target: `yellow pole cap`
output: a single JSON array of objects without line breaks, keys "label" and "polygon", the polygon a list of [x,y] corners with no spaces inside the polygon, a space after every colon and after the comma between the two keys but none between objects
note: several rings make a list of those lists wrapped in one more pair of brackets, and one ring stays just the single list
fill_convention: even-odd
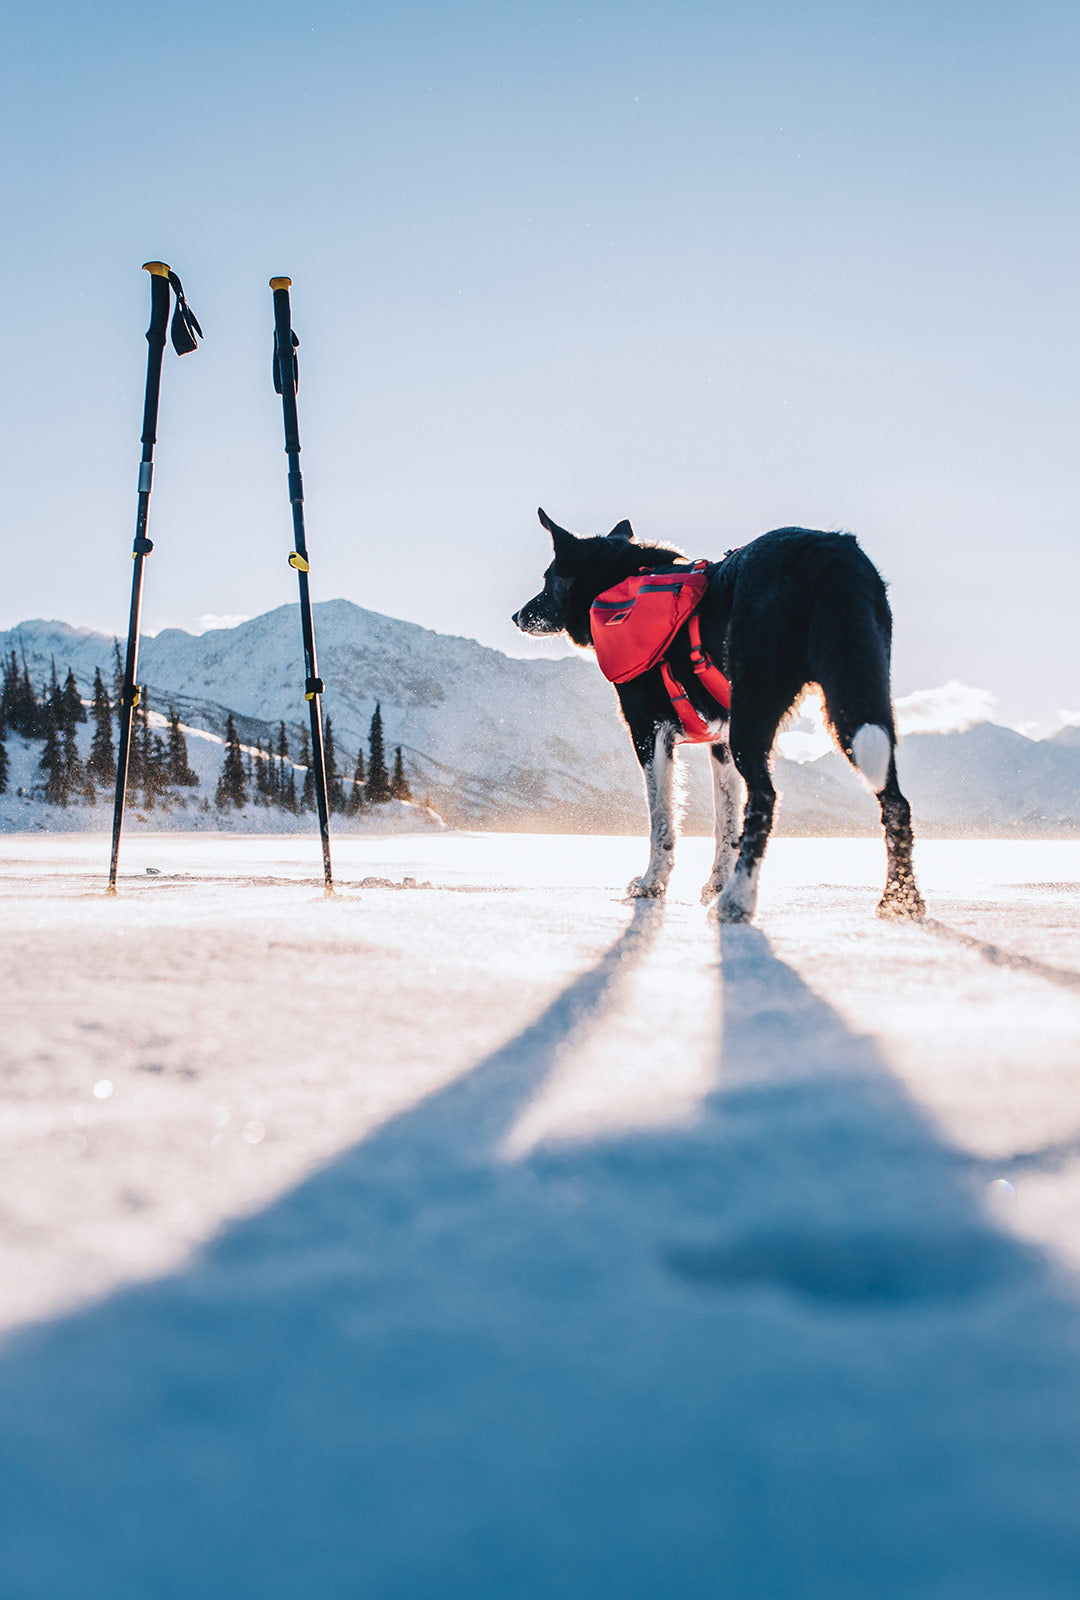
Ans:
[{"label": "yellow pole cap", "polygon": [[166,263],[158,261],[152,261],[144,263],[142,269],[156,276],[169,277],[170,269]]},{"label": "yellow pole cap", "polygon": [[269,285],[273,291],[290,288],[292,284],[291,278],[285,277],[274,277],[269,280]]}]

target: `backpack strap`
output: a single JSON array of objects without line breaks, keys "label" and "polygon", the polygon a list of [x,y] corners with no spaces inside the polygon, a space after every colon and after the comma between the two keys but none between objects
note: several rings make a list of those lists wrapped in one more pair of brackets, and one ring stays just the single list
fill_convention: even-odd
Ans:
[{"label": "backpack strap", "polygon": [[[697,711],[665,658],[659,663],[664,686],[683,730],[684,742],[700,743],[713,741],[714,733],[708,722]],[[726,709],[730,709],[731,699],[730,682],[702,647],[699,617],[695,611],[688,623],[691,662],[696,676],[717,702]]]},{"label": "backpack strap", "polygon": [[709,725],[694,708],[681,683],[677,680],[666,659],[659,663],[664,686],[676,715],[683,729],[684,742],[706,742],[714,738]]},{"label": "backpack strap", "polygon": [[730,681],[702,647],[699,615],[695,612],[689,619],[688,628],[691,662],[695,673],[704,686],[720,705],[730,710],[731,700]]}]

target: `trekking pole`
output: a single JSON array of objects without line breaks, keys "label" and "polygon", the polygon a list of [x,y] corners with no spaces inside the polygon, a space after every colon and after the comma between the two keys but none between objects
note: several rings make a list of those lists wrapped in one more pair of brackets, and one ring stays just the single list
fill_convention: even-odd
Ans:
[{"label": "trekking pole", "polygon": [[273,374],[275,391],[282,396],[285,444],[288,461],[288,487],[293,519],[294,548],[287,559],[298,575],[305,670],[305,696],[309,711],[313,772],[322,847],[325,893],[331,896],[333,889],[329,834],[329,815],[320,699],[325,687],[318,675],[308,578],[309,563],[305,534],[297,400],[298,364],[295,352],[299,341],[292,329],[289,291],[292,281],[289,277],[274,277],[268,282],[273,292],[275,323]]},{"label": "trekking pole", "polygon": [[123,819],[130,750],[132,714],[140,698],[136,680],[144,560],[154,547],[147,534],[162,362],[171,294],[175,293],[177,303],[171,326],[171,338],[178,356],[194,351],[203,332],[188,306],[179,277],[163,262],[145,262],[143,269],[151,274],[151,320],[146,336],[149,345],[141,443],[142,451],[138,484],[138,509],[133,551],[134,562],[126,655],[120,711],[120,731],[113,819],[111,860],[107,893],[115,895],[118,856]]}]

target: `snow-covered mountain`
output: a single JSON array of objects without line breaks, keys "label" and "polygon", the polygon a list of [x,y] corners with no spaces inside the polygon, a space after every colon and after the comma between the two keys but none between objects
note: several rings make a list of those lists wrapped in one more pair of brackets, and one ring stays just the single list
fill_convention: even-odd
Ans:
[{"label": "snow-covered mountain", "polygon": [[[402,745],[413,791],[430,797],[448,821],[618,829],[636,822],[641,809],[640,775],[616,713],[611,690],[591,663],[577,659],[529,661],[513,659],[468,639],[442,635],[335,599],[314,607],[320,673],[326,683],[325,710],[332,721],[339,758],[350,770],[360,744],[366,741],[375,704],[381,702],[388,748]],[[283,719],[297,742],[306,716],[298,607],[290,604],[230,629],[194,636],[173,628],[141,642],[140,676],[158,710],[174,704],[185,723],[221,734],[228,709],[235,711],[241,739],[266,738]],[[99,665],[111,683],[114,660],[112,639],[60,623],[33,621],[0,635],[0,648],[25,656],[34,681],[47,680],[54,657],[60,670],[69,662],[85,695]]]},{"label": "snow-covered mountain", "polygon": [[[641,778],[610,687],[589,659],[520,660],[474,642],[371,612],[342,599],[316,604],[315,627],[327,714],[332,718],[340,763],[350,771],[377,702],[381,703],[388,748],[402,745],[412,787],[452,823],[552,830],[637,831],[645,817]],[[1037,741],[995,724],[981,723],[959,734],[911,734],[900,744],[901,779],[924,834],[1071,834],[1080,833],[1080,729]],[[174,705],[187,725],[220,735],[230,709],[246,742],[267,737],[283,719],[297,741],[305,718],[300,630],[296,606],[289,604],[230,629],[194,635],[173,628],[142,642],[139,671],[155,709]],[[782,798],[777,824],[783,832],[845,834],[877,831],[877,805],[839,753],[801,764],[777,758],[774,774]],[[48,679],[53,659],[62,673],[70,663],[85,696],[98,666],[111,684],[115,647],[110,637],[58,622],[30,621],[0,635],[0,649],[25,659],[36,684]],[[710,827],[707,754],[687,751],[687,826],[695,832]]]}]

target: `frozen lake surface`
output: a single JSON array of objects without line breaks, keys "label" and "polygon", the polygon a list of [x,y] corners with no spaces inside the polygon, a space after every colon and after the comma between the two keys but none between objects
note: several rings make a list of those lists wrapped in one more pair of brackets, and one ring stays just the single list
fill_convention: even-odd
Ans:
[{"label": "frozen lake surface", "polygon": [[125,839],[119,899],[104,899],[107,841],[79,835],[0,838],[3,1011],[0,1197],[0,1592],[6,1600],[367,1600],[597,1600],[676,1596],[730,1600],[1076,1600],[1080,1567],[1080,842],[922,842],[916,856],[930,920],[917,928],[876,922],[884,849],[877,841],[774,840],[766,862],[757,927],[716,930],[695,901],[708,870],[708,841],[684,839],[666,906],[621,899],[646,854],[643,840],[450,834],[339,841],[337,897],[319,893],[317,840],[170,835]]}]

